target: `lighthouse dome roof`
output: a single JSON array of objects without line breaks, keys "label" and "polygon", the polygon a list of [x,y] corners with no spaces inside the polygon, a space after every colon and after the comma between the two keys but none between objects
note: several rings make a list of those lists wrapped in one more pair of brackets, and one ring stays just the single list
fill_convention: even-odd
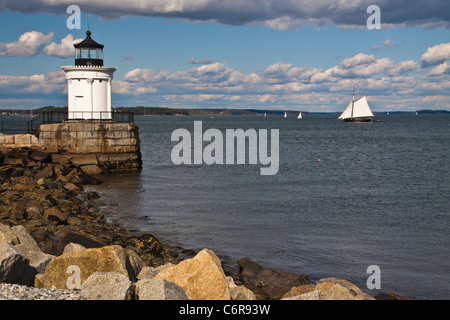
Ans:
[{"label": "lighthouse dome roof", "polygon": [[87,37],[82,41],[77,44],[74,45],[75,48],[96,48],[103,49],[104,45],[98,43],[91,38],[91,35],[92,33],[89,29],[86,33]]}]

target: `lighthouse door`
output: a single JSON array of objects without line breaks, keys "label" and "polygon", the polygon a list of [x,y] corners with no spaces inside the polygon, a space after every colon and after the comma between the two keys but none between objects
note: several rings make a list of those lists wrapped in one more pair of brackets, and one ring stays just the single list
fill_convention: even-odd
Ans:
[{"label": "lighthouse door", "polygon": [[83,105],[84,97],[82,96],[75,96],[75,107],[73,113],[72,111],[72,115],[69,115],[69,118],[74,119],[83,119]]}]

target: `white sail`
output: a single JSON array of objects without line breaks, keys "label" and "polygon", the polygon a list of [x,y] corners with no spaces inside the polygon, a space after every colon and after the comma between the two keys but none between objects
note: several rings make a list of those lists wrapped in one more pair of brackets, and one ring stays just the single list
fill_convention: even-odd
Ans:
[{"label": "white sail", "polygon": [[300,119],[302,119],[302,114],[300,111],[299,114],[297,118]]},{"label": "white sail", "polygon": [[287,113],[285,111],[284,115],[285,119],[287,117]]},{"label": "white sail", "polygon": [[367,100],[365,96],[363,96],[363,97],[358,100],[357,100],[352,103],[352,100],[342,114],[340,115],[338,119],[342,120],[346,119],[355,118],[367,118],[372,117],[374,116],[368,104]]}]

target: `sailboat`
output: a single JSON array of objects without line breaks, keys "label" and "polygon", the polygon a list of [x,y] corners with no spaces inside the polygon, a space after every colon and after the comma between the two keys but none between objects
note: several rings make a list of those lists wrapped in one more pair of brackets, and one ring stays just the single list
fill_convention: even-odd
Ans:
[{"label": "sailboat", "polygon": [[352,100],[342,114],[338,118],[339,120],[343,120],[346,122],[370,122],[374,116],[369,106],[367,101],[366,96],[364,96],[357,100],[355,100],[354,95],[354,87],[353,89],[353,96]]},{"label": "sailboat", "polygon": [[284,114],[284,118],[287,118],[287,113],[285,112]]},{"label": "sailboat", "polygon": [[297,119],[302,119],[302,114],[303,113],[299,112]]}]

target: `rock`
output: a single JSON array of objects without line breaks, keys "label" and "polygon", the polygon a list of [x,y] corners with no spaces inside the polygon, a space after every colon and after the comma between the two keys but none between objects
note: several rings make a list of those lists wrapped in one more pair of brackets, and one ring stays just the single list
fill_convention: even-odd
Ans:
[{"label": "rock", "polygon": [[49,164],[48,165],[39,171],[34,175],[35,179],[45,178],[49,178],[53,176],[54,175],[53,166],[54,165]]},{"label": "rock", "polygon": [[58,154],[52,154],[51,156],[53,164],[54,163],[61,164],[61,165],[65,165],[69,163],[71,159],[71,156]]},{"label": "rock", "polygon": [[138,273],[139,275],[141,271],[144,266],[144,262],[137,253],[133,250],[125,249],[127,256],[127,264],[131,267],[133,271],[133,275],[132,280],[135,281],[137,280]]},{"label": "rock", "polygon": [[52,221],[53,221],[59,224],[63,224],[67,223],[67,216],[55,207],[50,207],[50,208],[44,211],[44,215],[47,220]]},{"label": "rock", "polygon": [[136,277],[140,270],[134,270],[126,250],[116,245],[98,248],[87,249],[83,251],[76,251],[64,254],[55,258],[47,267],[43,276],[40,280],[41,284],[45,289],[54,286],[61,289],[66,289],[68,276],[67,271],[69,266],[77,266],[80,271],[80,282],[82,283],[92,274],[96,272],[111,272],[125,274],[131,281],[135,281]]},{"label": "rock", "polygon": [[15,168],[11,165],[4,165],[0,167],[0,177],[9,177],[14,172]]},{"label": "rock", "polygon": [[4,241],[10,244],[17,244],[19,243],[19,239],[17,237],[8,225],[0,224],[0,241]]},{"label": "rock", "polygon": [[303,285],[296,287],[291,288],[287,293],[283,295],[282,299],[286,299],[301,295],[314,291],[315,291],[315,286],[313,285],[308,285]]},{"label": "rock", "polygon": [[141,255],[147,254],[152,256],[156,258],[161,258],[163,257],[165,252],[163,247],[157,238],[150,234],[143,234],[138,237],[135,244],[135,248],[137,252]]},{"label": "rock", "polygon": [[83,171],[85,173],[89,175],[94,175],[102,173],[102,171],[97,165],[93,164],[91,165],[87,165],[81,166],[81,168]]},{"label": "rock", "polygon": [[242,285],[238,286],[235,284],[234,280],[231,276],[227,276],[226,278],[230,292],[231,298],[233,300],[256,300],[256,297],[254,293],[249,289]]},{"label": "rock", "polygon": [[238,285],[240,286],[232,287],[230,289],[230,293],[232,301],[233,300],[256,300],[256,297],[254,293],[249,289],[242,285]]},{"label": "rock", "polygon": [[15,248],[22,252],[29,261],[29,265],[35,268],[38,273],[43,273],[48,264],[56,257],[42,252],[40,248],[35,241],[24,227],[20,225],[11,228],[12,232],[16,235],[19,241],[19,244],[15,245]]},{"label": "rock", "polygon": [[66,226],[60,226],[58,230],[55,235],[59,237],[58,243],[55,248],[55,254],[60,255],[63,253],[65,246],[71,243],[75,243],[81,245],[86,248],[100,248],[106,246],[107,244],[94,236],[82,234],[81,233]]},{"label": "rock", "polygon": [[158,267],[154,267],[144,266],[141,270],[137,277],[137,279],[141,280],[148,279],[152,279],[161,271],[174,266],[172,263],[168,263]]},{"label": "rock", "polygon": [[227,276],[226,278],[228,286],[231,290],[231,288],[236,288],[237,286],[234,281],[234,280],[231,276]]},{"label": "rock", "polygon": [[285,298],[282,298],[282,300],[320,300],[320,291],[316,290],[315,290],[313,291],[312,291],[298,295]]},{"label": "rock", "polygon": [[44,208],[40,201],[36,200],[32,200],[25,205],[25,210],[29,218],[33,218],[34,219],[39,218],[41,217],[44,210]]},{"label": "rock", "polygon": [[380,293],[374,298],[377,300],[412,300],[407,298],[406,298],[394,293]]},{"label": "rock", "polygon": [[48,160],[50,160],[50,154],[46,152],[35,150],[37,151],[32,151],[30,157],[33,160],[40,162],[45,162]]},{"label": "rock", "polygon": [[64,254],[77,251],[83,251],[87,249],[83,246],[79,244],[73,243],[68,243],[64,248],[64,250],[62,254]]},{"label": "rock", "polygon": [[29,260],[17,249],[12,245],[4,241],[0,241],[0,282],[11,283],[17,283],[22,284],[21,281],[27,271],[29,267]]},{"label": "rock", "polygon": [[10,215],[15,219],[18,220],[22,220],[26,218],[27,217],[27,213],[23,204],[19,202],[15,202],[11,207]]},{"label": "rock", "polygon": [[94,272],[81,284],[81,295],[88,300],[132,300],[134,297],[134,285],[127,276],[121,273],[109,272]]},{"label": "rock", "polygon": [[64,189],[69,190],[67,191],[77,192],[81,190],[82,189],[78,186],[70,182],[64,185]]},{"label": "rock", "polygon": [[175,283],[185,290],[191,299],[196,300],[228,300],[231,298],[225,274],[224,273],[219,259],[212,250],[204,249],[193,258],[185,260],[174,266],[161,271],[156,275],[155,279],[164,279]]},{"label": "rock", "polygon": [[3,160],[3,164],[7,165],[16,166],[23,166],[24,164],[24,163],[23,159],[11,158],[7,157]]},{"label": "rock", "polygon": [[318,280],[314,289],[320,291],[320,296],[321,300],[374,300],[376,299],[360,290],[358,287],[348,281],[343,279],[330,278]]},{"label": "rock", "polygon": [[174,283],[163,279],[145,279],[137,281],[135,292],[138,300],[190,300],[189,296],[181,287]]},{"label": "rock", "polygon": [[242,275],[244,282],[258,287],[281,287],[290,288],[310,283],[309,277],[305,276],[291,273],[283,272],[279,272],[268,269],[258,264],[249,258],[243,258],[238,261],[239,269]]}]

